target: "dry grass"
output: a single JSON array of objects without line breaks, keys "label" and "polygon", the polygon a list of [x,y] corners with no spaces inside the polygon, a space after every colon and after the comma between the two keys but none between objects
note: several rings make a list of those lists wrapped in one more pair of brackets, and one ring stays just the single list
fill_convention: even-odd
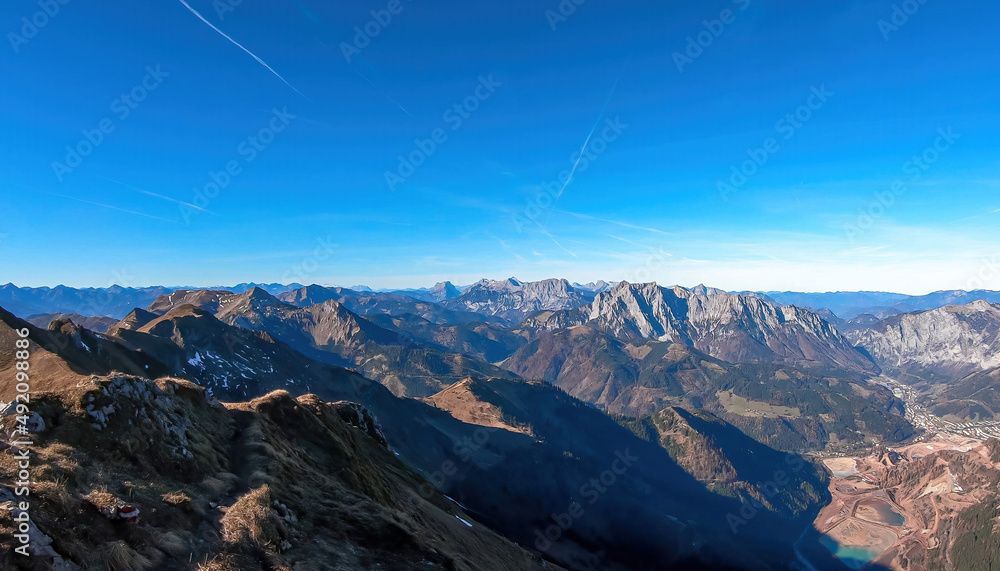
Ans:
[{"label": "dry grass", "polygon": [[117,498],[112,494],[107,491],[107,486],[103,486],[92,491],[82,498],[90,503],[99,510],[111,510],[115,508],[117,504]]},{"label": "dry grass", "polygon": [[[343,421],[337,411],[315,397],[296,400],[283,391],[224,409],[208,405],[200,388],[182,382],[156,381],[163,391],[154,405],[117,393],[108,396],[94,387],[108,385],[108,379],[97,379],[58,397],[64,401],[59,424],[53,423],[34,466],[42,477],[38,491],[43,504],[36,523],[53,538],[55,549],[87,570],[199,569],[205,571],[313,569],[349,570],[372,567],[377,562],[387,569],[413,568],[417,562],[438,564],[439,568],[469,569],[452,561],[466,561],[470,553],[497,560],[498,568],[527,569],[516,550],[490,541],[482,527],[469,531],[450,514],[420,500],[413,491],[422,480],[403,466],[391,453]],[[92,393],[97,404],[114,403],[117,410],[107,428],[95,431],[82,406]],[[122,501],[142,510],[141,522],[132,525],[107,516]],[[184,429],[193,458],[177,455],[174,429]],[[0,480],[16,470],[11,456],[0,453]],[[228,504],[232,493],[250,489],[227,508],[208,510],[210,502]],[[284,520],[273,511],[275,498],[297,517]],[[130,422],[144,409],[155,422]],[[0,538],[9,537],[10,529],[0,521]],[[4,554],[0,554],[0,569],[12,568]]]},{"label": "dry grass", "polygon": [[180,491],[173,491],[162,495],[161,498],[163,502],[173,506],[189,506],[192,499],[188,494]]},{"label": "dry grass", "polygon": [[260,562],[244,554],[225,553],[214,556],[211,560],[198,564],[196,568],[197,571],[245,571],[262,568]]},{"label": "dry grass", "polygon": [[93,552],[92,563],[96,568],[108,571],[142,571],[153,568],[153,561],[139,553],[124,541],[119,540],[105,544]]},{"label": "dry grass", "polygon": [[234,557],[229,555],[220,555],[207,562],[198,564],[196,568],[197,571],[234,571],[239,568],[234,560]]},{"label": "dry grass", "polygon": [[222,537],[226,542],[234,544],[250,544],[265,548],[273,548],[280,544],[284,531],[284,526],[272,512],[271,505],[272,499],[269,486],[265,485],[255,489],[239,498],[227,511],[221,520],[222,528]]},{"label": "dry grass", "polygon": [[31,492],[49,502],[52,510],[57,515],[65,517],[72,513],[74,505],[73,495],[69,492],[65,477],[55,481],[38,481]]}]

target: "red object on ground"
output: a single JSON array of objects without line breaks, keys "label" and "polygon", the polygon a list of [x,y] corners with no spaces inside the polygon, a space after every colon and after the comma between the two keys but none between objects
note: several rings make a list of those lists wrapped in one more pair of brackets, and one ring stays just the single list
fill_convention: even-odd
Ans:
[{"label": "red object on ground", "polygon": [[127,505],[119,509],[119,516],[129,523],[136,523],[138,522],[140,510],[133,506]]}]

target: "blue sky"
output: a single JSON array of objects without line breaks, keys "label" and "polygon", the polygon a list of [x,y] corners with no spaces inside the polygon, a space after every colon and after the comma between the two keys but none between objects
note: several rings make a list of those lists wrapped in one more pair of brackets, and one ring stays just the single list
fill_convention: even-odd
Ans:
[{"label": "blue sky", "polygon": [[[760,0],[720,0],[698,3],[585,1],[572,12],[555,0],[486,2],[245,0],[88,3],[70,0],[42,17],[38,1],[3,2],[0,61],[0,281],[26,285],[216,285],[253,280],[403,287],[494,278],[655,281],[732,289],[831,290],[881,289],[912,293],[973,286],[1000,289],[997,240],[1000,58],[994,27],[1000,6],[968,0],[898,3],[878,1],[794,4]],[[88,153],[76,165],[66,146]],[[741,185],[731,169],[753,172]],[[399,165],[410,154],[420,166]],[[367,26],[377,36],[355,38]],[[576,167],[568,185],[558,179]]]}]

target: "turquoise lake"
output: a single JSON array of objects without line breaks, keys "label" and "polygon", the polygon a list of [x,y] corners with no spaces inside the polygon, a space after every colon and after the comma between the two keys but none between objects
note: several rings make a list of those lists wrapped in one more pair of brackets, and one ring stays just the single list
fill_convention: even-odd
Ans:
[{"label": "turquoise lake", "polygon": [[819,538],[820,543],[830,551],[847,566],[852,569],[860,569],[880,554],[876,552],[866,549],[848,546],[839,544],[831,537],[824,535]]}]

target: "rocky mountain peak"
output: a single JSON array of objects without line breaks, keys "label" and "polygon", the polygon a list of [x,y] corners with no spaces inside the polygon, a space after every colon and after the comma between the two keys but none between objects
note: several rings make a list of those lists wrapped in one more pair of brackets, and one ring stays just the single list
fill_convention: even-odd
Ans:
[{"label": "rocky mountain peak", "polygon": [[429,292],[432,298],[438,301],[441,301],[454,298],[460,296],[462,292],[449,281],[436,283]]},{"label": "rocky mountain peak", "polygon": [[278,302],[279,300],[261,287],[255,286],[240,295],[249,300],[257,302],[264,302],[268,303],[273,302]]},{"label": "rocky mountain peak", "polygon": [[849,339],[863,347],[883,366],[903,375],[912,375],[927,379],[940,375],[949,377],[960,376],[1000,366],[1000,306],[978,299],[966,305],[943,307],[924,311],[895,315],[873,323],[866,319],[867,327],[860,327],[847,333]]},{"label": "rocky mountain peak", "polygon": [[873,371],[878,368],[834,328],[815,313],[792,306],[779,306],[757,297],[733,294],[707,287],[688,289],[678,286],[663,288],[654,283],[636,284],[621,283],[610,291],[599,294],[589,308],[587,324],[623,339],[668,341],[692,346],[714,357],[735,362],[798,361],[834,364],[857,370]]},{"label": "rocky mountain peak", "polygon": [[973,312],[988,312],[996,314],[1000,314],[1000,305],[994,304],[984,300],[976,300],[965,306],[966,309]]},{"label": "rocky mountain peak", "polygon": [[118,323],[110,328],[107,332],[111,335],[116,335],[123,330],[137,330],[158,317],[156,314],[139,308],[135,308],[124,318]]},{"label": "rocky mountain peak", "polygon": [[501,318],[512,323],[518,323],[529,315],[538,311],[567,309],[581,306],[589,302],[593,297],[593,292],[575,289],[566,279],[548,279],[535,282],[522,282],[513,277],[502,281],[481,280],[456,297],[443,303],[450,309],[472,311]]}]

